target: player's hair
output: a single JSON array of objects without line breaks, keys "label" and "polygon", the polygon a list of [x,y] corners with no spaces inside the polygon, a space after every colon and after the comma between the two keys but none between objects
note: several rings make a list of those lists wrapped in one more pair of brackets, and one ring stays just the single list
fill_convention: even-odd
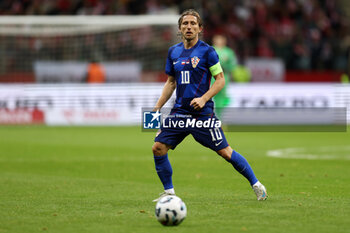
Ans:
[{"label": "player's hair", "polygon": [[184,11],[183,12],[180,17],[178,21],[178,26],[179,30],[182,23],[183,19],[184,16],[189,15],[195,16],[197,19],[197,21],[199,25],[199,27],[202,27],[203,26],[203,22],[199,14],[196,10],[192,9],[188,9]]}]

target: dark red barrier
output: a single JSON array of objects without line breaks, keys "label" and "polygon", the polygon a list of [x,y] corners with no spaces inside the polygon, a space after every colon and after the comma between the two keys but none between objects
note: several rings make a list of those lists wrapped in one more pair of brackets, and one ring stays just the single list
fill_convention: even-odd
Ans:
[{"label": "dark red barrier", "polygon": [[0,77],[0,83],[34,83],[35,81],[35,76],[33,73],[29,72],[25,73],[25,72],[21,73],[11,73],[1,74]]},{"label": "dark red barrier", "polygon": [[7,109],[0,109],[0,125],[21,125],[40,124],[44,124],[45,122],[44,112],[40,110],[34,109],[36,110],[18,109],[11,110]]},{"label": "dark red barrier", "polygon": [[285,75],[285,82],[340,82],[342,72],[336,71],[287,71]]}]

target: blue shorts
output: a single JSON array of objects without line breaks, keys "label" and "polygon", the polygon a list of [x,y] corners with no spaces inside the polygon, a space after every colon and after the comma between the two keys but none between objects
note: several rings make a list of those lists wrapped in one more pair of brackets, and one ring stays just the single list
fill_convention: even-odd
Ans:
[{"label": "blue shorts", "polygon": [[[183,141],[184,138],[190,134],[194,137],[195,140],[204,146],[209,148],[215,151],[218,151],[229,146],[226,139],[221,127],[218,127],[214,124],[207,124],[208,127],[197,127],[202,125],[193,124],[193,122],[200,121],[210,123],[214,122],[219,120],[214,116],[202,116],[197,118],[191,117],[181,118],[183,117],[174,117],[174,115],[169,115],[164,121],[154,140],[156,142],[160,142],[171,146],[171,149],[175,149],[176,146]],[[181,121],[186,123],[181,126]],[[189,122],[188,126],[185,124]]]}]

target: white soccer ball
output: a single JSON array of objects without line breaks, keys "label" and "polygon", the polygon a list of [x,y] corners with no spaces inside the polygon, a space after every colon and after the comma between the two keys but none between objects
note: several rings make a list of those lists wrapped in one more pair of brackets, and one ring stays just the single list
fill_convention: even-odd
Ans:
[{"label": "white soccer ball", "polygon": [[168,226],[175,226],[180,224],[185,218],[187,214],[187,209],[185,203],[178,197],[174,195],[171,195],[163,197],[157,202],[155,209],[155,214],[158,221],[162,224]]}]

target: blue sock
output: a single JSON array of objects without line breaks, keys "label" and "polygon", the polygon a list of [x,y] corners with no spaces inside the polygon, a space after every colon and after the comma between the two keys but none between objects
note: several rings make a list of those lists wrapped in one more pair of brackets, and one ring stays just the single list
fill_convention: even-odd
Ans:
[{"label": "blue sock", "polygon": [[164,190],[173,188],[172,179],[172,168],[168,158],[168,154],[166,154],[162,156],[154,156],[155,165],[157,173],[164,187]]},{"label": "blue sock", "polygon": [[233,151],[231,157],[231,159],[227,162],[230,162],[236,170],[242,174],[250,183],[251,185],[255,184],[258,180],[255,175],[251,167],[246,159],[236,151]]}]

